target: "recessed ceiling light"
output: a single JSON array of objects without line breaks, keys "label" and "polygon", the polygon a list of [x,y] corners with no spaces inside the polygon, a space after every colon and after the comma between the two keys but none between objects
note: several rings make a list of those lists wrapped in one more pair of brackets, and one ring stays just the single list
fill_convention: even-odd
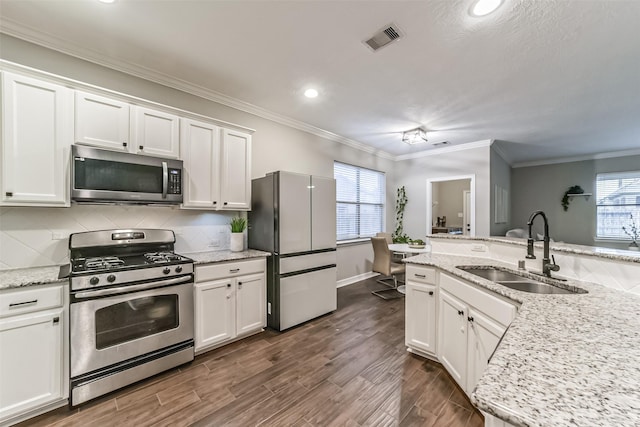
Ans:
[{"label": "recessed ceiling light", "polygon": [[116,1],[114,0],[98,0],[99,2],[108,4],[113,3]]},{"label": "recessed ceiling light", "polygon": [[312,88],[305,90],[304,95],[308,98],[314,98],[318,96],[318,91],[315,89]]},{"label": "recessed ceiling light", "polygon": [[470,13],[472,16],[479,17],[486,16],[494,11],[502,4],[503,0],[476,0],[472,5],[470,9]]}]

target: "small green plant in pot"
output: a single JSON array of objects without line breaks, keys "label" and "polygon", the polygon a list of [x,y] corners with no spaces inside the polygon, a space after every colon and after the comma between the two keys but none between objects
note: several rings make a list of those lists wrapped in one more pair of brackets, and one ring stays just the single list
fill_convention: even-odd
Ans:
[{"label": "small green plant in pot", "polygon": [[242,217],[233,217],[230,222],[231,229],[230,250],[235,252],[239,252],[244,250],[244,231],[247,226],[247,219]]}]

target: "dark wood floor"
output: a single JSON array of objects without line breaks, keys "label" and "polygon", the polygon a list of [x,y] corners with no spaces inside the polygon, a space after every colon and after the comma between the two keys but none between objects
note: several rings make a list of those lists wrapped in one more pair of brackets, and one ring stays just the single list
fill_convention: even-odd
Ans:
[{"label": "dark wood floor", "polygon": [[338,311],[283,333],[267,331],[197,357],[193,363],[167,372],[98,399],[77,409],[61,408],[21,424],[25,426],[188,426],[255,426],[439,426],[482,427],[483,419],[439,364],[408,353],[404,345],[404,299],[384,300],[370,294],[371,290],[381,289],[381,285],[372,279],[338,289]]}]

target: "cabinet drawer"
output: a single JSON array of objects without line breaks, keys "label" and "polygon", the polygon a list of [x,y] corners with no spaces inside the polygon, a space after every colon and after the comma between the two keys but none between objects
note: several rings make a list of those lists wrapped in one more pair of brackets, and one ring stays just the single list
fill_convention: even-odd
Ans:
[{"label": "cabinet drawer", "polygon": [[12,290],[8,290],[0,293],[0,317],[5,317],[43,310],[56,307],[62,306],[63,302],[63,286],[51,286],[49,287],[32,287],[28,289]]},{"label": "cabinet drawer", "polygon": [[408,264],[406,270],[406,280],[416,281],[417,282],[429,284],[436,284],[436,271],[434,268],[417,266],[412,264]]},{"label": "cabinet drawer", "polygon": [[478,289],[464,282],[446,274],[440,274],[440,288],[446,291],[487,315],[504,326],[508,326],[515,317],[516,313],[516,305],[503,300],[491,294],[489,290],[484,290]]},{"label": "cabinet drawer", "polygon": [[197,265],[195,271],[195,281],[198,282],[223,278],[234,277],[249,274],[265,272],[265,258],[251,260],[243,261],[224,262],[206,265]]},{"label": "cabinet drawer", "polygon": [[334,250],[329,252],[322,252],[314,254],[304,255],[284,258],[280,258],[280,274],[284,274],[292,272],[305,270],[328,265],[335,265],[337,262],[337,254]]}]

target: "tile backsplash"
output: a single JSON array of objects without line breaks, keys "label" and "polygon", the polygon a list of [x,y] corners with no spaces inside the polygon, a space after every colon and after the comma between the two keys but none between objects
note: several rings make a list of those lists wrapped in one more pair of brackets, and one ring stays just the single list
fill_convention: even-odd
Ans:
[{"label": "tile backsplash", "polygon": [[151,228],[172,229],[176,234],[175,252],[184,253],[228,249],[230,244],[230,233],[229,220],[237,213],[225,212],[221,213],[197,210],[182,210],[177,207],[86,205],[73,205],[68,208],[0,207],[0,269],[9,268],[30,267],[62,264],[68,262],[68,236],[72,233],[95,230],[125,228]]}]

